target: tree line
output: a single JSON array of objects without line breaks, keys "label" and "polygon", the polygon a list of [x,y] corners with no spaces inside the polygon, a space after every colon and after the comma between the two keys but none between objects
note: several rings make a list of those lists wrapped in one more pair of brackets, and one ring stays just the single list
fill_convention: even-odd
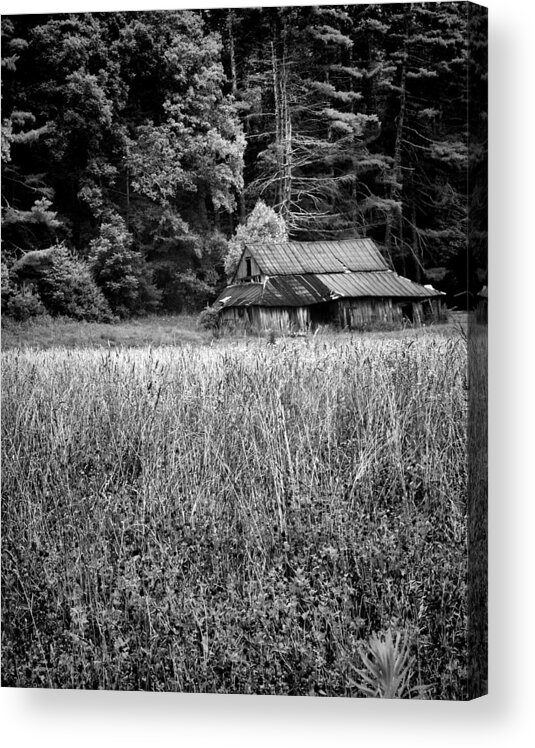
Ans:
[{"label": "tree line", "polygon": [[[485,281],[486,258],[483,249],[467,264],[467,234],[478,233],[469,216],[470,197],[483,207],[486,196],[468,182],[484,161],[485,97],[469,122],[472,11],[467,3],[395,4],[11,16],[2,18],[2,280],[4,311],[21,317],[44,310],[93,319],[160,311],[194,311],[210,302],[231,271],[235,254],[248,236],[270,236],[304,240],[373,237],[394,269],[419,282],[430,282],[453,298],[470,283],[475,287]],[[476,131],[483,151],[470,141]]]}]

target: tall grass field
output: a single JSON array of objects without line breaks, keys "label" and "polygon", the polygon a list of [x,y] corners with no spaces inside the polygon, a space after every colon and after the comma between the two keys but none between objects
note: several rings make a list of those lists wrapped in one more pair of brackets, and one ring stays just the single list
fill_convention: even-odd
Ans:
[{"label": "tall grass field", "polygon": [[444,700],[467,697],[467,461],[467,351],[462,335],[425,332],[414,336],[349,336],[243,341],[214,341],[214,345],[125,349],[9,350],[3,353],[2,398],[2,681],[5,686],[333,696],[373,695],[374,684],[361,679],[371,642],[405,641],[410,657],[405,659],[406,692]]}]

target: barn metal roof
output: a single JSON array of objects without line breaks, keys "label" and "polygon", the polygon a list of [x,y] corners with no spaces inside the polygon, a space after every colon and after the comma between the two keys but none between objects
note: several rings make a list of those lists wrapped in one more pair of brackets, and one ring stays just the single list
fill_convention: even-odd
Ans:
[{"label": "barn metal roof", "polygon": [[232,285],[228,287],[220,294],[215,303],[225,307],[238,306],[303,306],[326,301],[334,297],[332,293],[318,277],[313,275],[290,275],[285,277],[279,276],[268,278],[265,283],[247,283]]},{"label": "barn metal roof", "polygon": [[224,289],[213,304],[225,307],[259,305],[262,298],[263,284],[259,283],[244,283],[242,284],[232,285]]},{"label": "barn metal roof", "polygon": [[392,271],[388,270],[383,272],[304,274],[268,277],[264,283],[246,283],[231,285],[221,292],[215,303],[223,308],[238,306],[306,306],[339,298],[356,297],[367,298],[371,297],[426,298],[441,295],[438,291],[424,287],[398,275]]},{"label": "barn metal roof", "polygon": [[323,282],[323,276],[311,275],[299,275],[275,276],[269,279],[266,285],[266,294],[269,294],[270,301],[273,300],[273,305],[285,304],[299,306],[310,304],[319,303],[327,300],[333,296],[330,291]]},{"label": "barn metal roof", "polygon": [[368,238],[334,241],[290,242],[276,244],[270,243],[250,243],[246,248],[255,259],[263,273],[269,275],[307,274],[314,273],[337,273],[351,271],[374,271],[387,270],[388,266],[373,241]]},{"label": "barn metal roof", "polygon": [[378,272],[322,274],[321,279],[330,291],[340,297],[414,297],[427,298],[441,295],[434,288],[427,288],[397,274],[393,270]]}]

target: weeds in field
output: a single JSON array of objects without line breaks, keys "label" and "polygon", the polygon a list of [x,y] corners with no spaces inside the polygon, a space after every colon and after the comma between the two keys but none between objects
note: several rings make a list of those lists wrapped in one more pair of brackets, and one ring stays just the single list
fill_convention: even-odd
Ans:
[{"label": "weeds in field", "polygon": [[391,699],[398,698],[409,698],[424,695],[427,689],[421,686],[410,688],[409,684],[414,664],[414,657],[410,655],[410,642],[406,633],[402,636],[401,632],[397,632],[395,638],[389,628],[386,633],[379,635],[373,635],[365,645],[361,658],[363,667],[354,669],[355,679],[351,679],[351,684],[360,692],[369,697],[375,697]]},{"label": "weeds in field", "polygon": [[2,350],[29,348],[45,350],[52,348],[135,348],[152,346],[203,345],[209,344],[211,336],[198,328],[195,316],[180,315],[148,315],[143,317],[120,321],[111,324],[82,322],[66,317],[52,317],[45,315],[22,322],[16,321],[7,317],[2,317]]},{"label": "weeds in field", "polygon": [[123,351],[97,350],[9,351],[3,355],[2,678],[4,685],[280,694],[355,695],[351,682],[362,645],[376,630],[410,630],[411,666],[406,689],[429,683],[434,698],[462,698],[466,692],[466,346],[462,339],[427,334],[414,338],[361,339],[354,337],[218,342],[211,348],[164,348]]}]

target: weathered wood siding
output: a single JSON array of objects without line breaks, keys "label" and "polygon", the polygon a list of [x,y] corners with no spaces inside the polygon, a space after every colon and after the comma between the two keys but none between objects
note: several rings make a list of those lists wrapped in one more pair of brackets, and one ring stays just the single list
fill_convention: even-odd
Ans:
[{"label": "weathered wood siding", "polygon": [[401,320],[402,316],[401,307],[392,303],[392,299],[374,298],[361,299],[349,298],[347,299],[341,299],[337,302],[338,312],[338,324],[343,328],[356,328],[375,323],[383,323],[392,324]]},{"label": "weathered wood siding", "polygon": [[446,306],[443,297],[434,297],[427,299],[423,299],[420,303],[422,311],[422,323],[433,322],[446,322],[448,316]]},{"label": "weathered wood siding", "polygon": [[235,328],[259,331],[273,330],[278,331],[303,331],[312,329],[322,324],[333,324],[343,329],[360,329],[370,326],[383,324],[396,326],[408,322],[418,326],[425,322],[439,321],[445,317],[442,298],[424,299],[417,301],[410,299],[370,298],[361,299],[349,298],[326,303],[300,307],[268,307],[252,306],[230,307],[221,311],[221,319],[224,326],[230,324]]},{"label": "weathered wood siding", "polygon": [[341,299],[337,302],[338,308],[338,323],[342,328],[356,329],[360,327],[380,323],[390,325],[400,324],[407,322],[418,326],[426,322],[437,322],[446,319],[444,303],[441,297],[417,300],[411,299],[373,298],[358,299],[354,298],[346,299]]},{"label": "weathered wood siding", "polygon": [[249,329],[258,331],[269,330],[288,332],[310,329],[310,307],[258,307],[252,306],[250,307],[233,307],[221,310],[221,318],[223,326],[231,324],[239,328]]},{"label": "weathered wood siding", "polygon": [[[247,252],[245,252],[240,261],[235,278],[236,281],[247,279],[251,277],[258,277],[260,281],[262,278],[260,269],[255,259]],[[251,265],[251,276],[247,275],[247,259],[250,259]]]}]

